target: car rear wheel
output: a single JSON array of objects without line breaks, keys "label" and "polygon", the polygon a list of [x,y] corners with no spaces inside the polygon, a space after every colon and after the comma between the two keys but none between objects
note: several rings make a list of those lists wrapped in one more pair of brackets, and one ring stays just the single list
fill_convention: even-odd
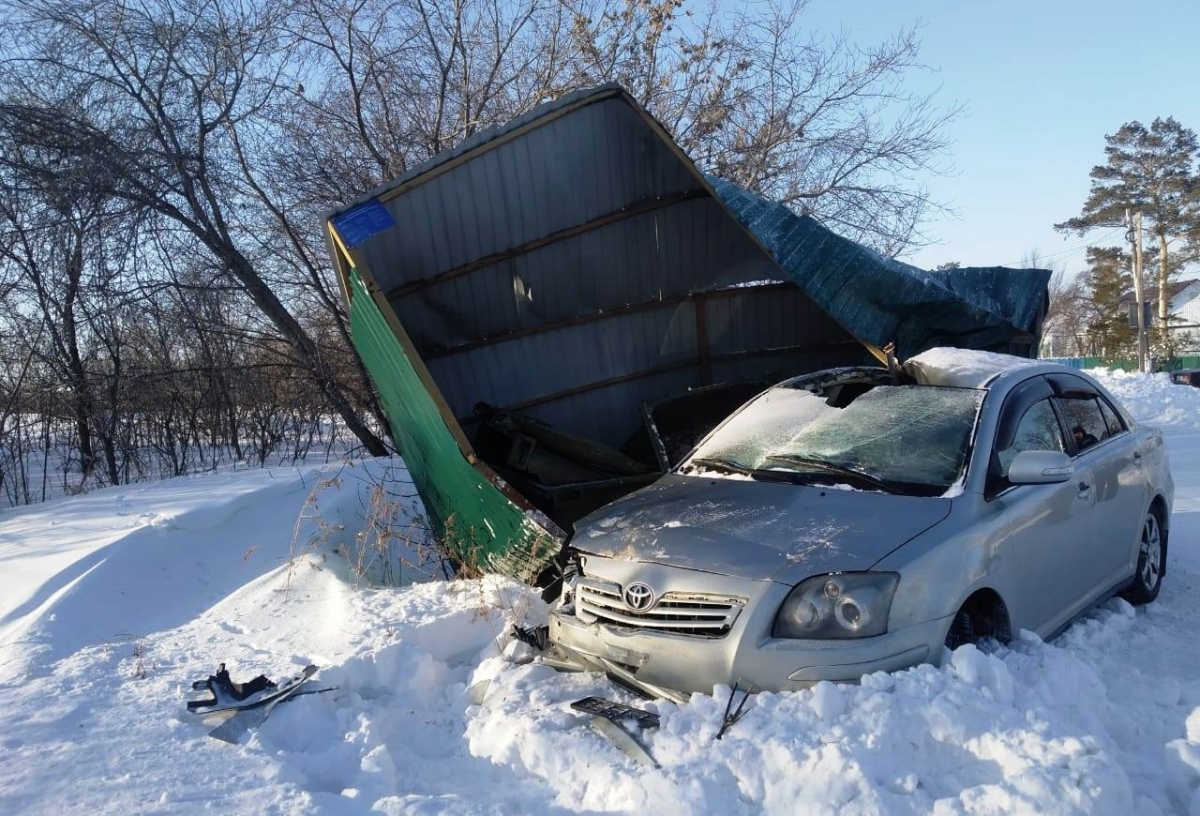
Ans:
[{"label": "car rear wheel", "polygon": [[1158,511],[1152,507],[1146,514],[1141,527],[1138,562],[1133,582],[1122,594],[1125,599],[1135,605],[1145,604],[1153,601],[1158,595],[1161,585],[1165,556],[1163,529]]}]

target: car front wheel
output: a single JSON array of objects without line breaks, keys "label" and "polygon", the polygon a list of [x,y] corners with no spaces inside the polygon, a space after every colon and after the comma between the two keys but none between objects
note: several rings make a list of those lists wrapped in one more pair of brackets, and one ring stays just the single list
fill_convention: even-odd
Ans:
[{"label": "car front wheel", "polygon": [[1147,512],[1141,528],[1138,561],[1133,583],[1121,594],[1126,600],[1135,605],[1145,604],[1154,600],[1158,595],[1161,585],[1165,555],[1163,528],[1157,511],[1152,509]]}]

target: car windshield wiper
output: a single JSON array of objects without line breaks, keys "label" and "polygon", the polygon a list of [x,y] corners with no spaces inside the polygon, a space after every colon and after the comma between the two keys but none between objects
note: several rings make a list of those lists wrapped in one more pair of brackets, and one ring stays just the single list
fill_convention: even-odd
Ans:
[{"label": "car windshield wiper", "polygon": [[[896,485],[864,471],[824,460],[816,459],[796,455],[783,454],[766,456],[767,460],[809,467],[828,473],[834,473],[844,476],[888,493],[901,494],[905,492]],[[698,458],[690,461],[687,466],[745,476],[762,481],[779,481],[796,482],[804,475],[799,472],[764,468],[752,469],[726,459],[714,458]]]},{"label": "car windshield wiper", "polygon": [[778,482],[800,483],[804,481],[804,474],[796,471],[786,471],[774,469],[752,469],[724,459],[710,458],[700,458],[690,461],[685,468],[694,468],[747,476],[756,480]]},{"label": "car windshield wiper", "polygon": [[841,464],[820,459],[790,454],[773,454],[767,456],[766,460],[807,467],[811,467],[819,470],[846,476],[853,479],[889,493],[897,493],[902,492],[893,484],[871,473]]},{"label": "car windshield wiper", "polygon": [[734,474],[752,476],[754,471],[751,469],[726,459],[712,458],[700,458],[691,460],[686,467],[698,467],[703,469],[714,470]]}]

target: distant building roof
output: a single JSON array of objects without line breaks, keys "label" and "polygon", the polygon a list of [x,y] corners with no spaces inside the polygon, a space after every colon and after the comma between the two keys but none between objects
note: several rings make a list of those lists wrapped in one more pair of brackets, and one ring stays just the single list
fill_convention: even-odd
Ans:
[{"label": "distant building roof", "polygon": [[[1200,283],[1200,279],[1192,278],[1173,282],[1169,288],[1169,294],[1171,299],[1178,297],[1181,293],[1191,286]],[[1157,301],[1159,294],[1159,288],[1154,286],[1145,288],[1143,297],[1146,302]],[[1122,305],[1132,303],[1136,297],[1133,291],[1127,291],[1122,296],[1120,302]]]}]

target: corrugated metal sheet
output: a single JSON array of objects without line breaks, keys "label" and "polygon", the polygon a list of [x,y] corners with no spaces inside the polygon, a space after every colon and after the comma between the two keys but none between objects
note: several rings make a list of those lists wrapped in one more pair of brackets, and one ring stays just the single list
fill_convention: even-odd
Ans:
[{"label": "corrugated metal sheet", "polygon": [[549,325],[572,318],[687,294],[695,290],[779,276],[777,268],[750,242],[712,199],[692,200],[590,230],[571,239],[552,243],[425,288],[418,293],[392,298],[395,309],[419,347],[429,353],[515,330]]}]

